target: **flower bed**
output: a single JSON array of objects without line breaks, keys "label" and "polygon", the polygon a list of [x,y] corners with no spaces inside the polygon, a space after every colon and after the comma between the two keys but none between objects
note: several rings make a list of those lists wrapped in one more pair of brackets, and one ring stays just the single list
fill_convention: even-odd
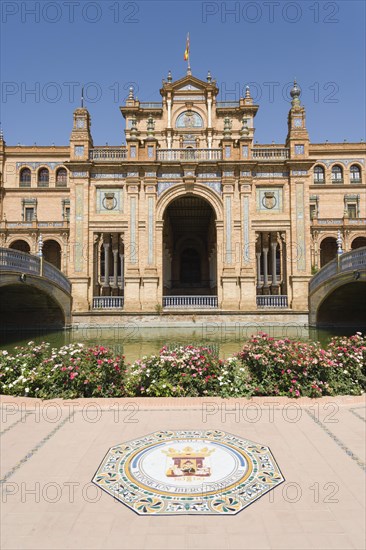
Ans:
[{"label": "flower bed", "polygon": [[37,345],[30,341],[26,347],[16,348],[15,354],[10,354],[6,351],[0,352],[0,394],[47,398],[108,397],[141,396],[168,397],[203,396],[240,397],[276,395],[294,397],[306,396],[315,397],[344,394],[358,395],[366,390],[366,339],[359,333],[351,337],[333,338],[325,350],[317,343],[296,342],[289,339],[274,339],[261,332],[245,343],[240,353],[225,360],[218,359],[214,352],[207,347],[179,346],[173,349],[163,347],[159,354],[144,358],[126,366],[123,358],[103,346],[87,347],[82,344],[70,344],[57,350],[44,343]]}]

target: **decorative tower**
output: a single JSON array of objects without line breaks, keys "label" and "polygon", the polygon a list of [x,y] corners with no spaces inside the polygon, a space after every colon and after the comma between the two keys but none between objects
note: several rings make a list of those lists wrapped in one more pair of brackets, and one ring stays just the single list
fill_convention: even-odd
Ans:
[{"label": "decorative tower", "polygon": [[290,271],[291,291],[292,295],[291,306],[294,310],[306,311],[308,307],[308,283],[311,275],[310,240],[310,198],[309,194],[310,170],[314,162],[309,159],[309,138],[305,122],[305,110],[300,101],[301,91],[295,79],[293,87],[290,93],[292,98],[290,110],[288,116],[288,133],[285,146],[289,148],[289,157],[287,161],[290,176],[289,180],[291,228],[292,242],[296,242],[296,247],[291,248],[287,262]]},{"label": "decorative tower", "polygon": [[73,121],[73,127],[70,139],[70,159],[76,161],[85,161],[89,159],[90,151],[93,147],[93,142],[90,130],[91,124],[90,114],[86,108],[81,107],[74,110]]},{"label": "decorative tower", "polygon": [[90,192],[89,177],[89,170],[92,159],[93,140],[90,131],[91,122],[88,110],[84,108],[82,99],[81,107],[76,109],[73,116],[73,127],[70,139],[70,160],[67,164],[70,172],[70,202],[71,206],[70,219],[70,253],[69,276],[72,283],[73,293],[73,310],[78,311],[85,311],[89,309],[91,296],[89,296],[91,278],[87,258],[85,251],[89,249],[89,197]]},{"label": "decorative tower", "polygon": [[306,120],[305,109],[301,104],[300,99],[301,91],[295,79],[293,87],[290,92],[292,99],[291,104],[291,108],[288,115],[288,133],[286,141],[286,147],[289,147],[290,151],[290,158],[292,158],[300,160],[308,157],[309,151],[309,137],[306,128]]}]

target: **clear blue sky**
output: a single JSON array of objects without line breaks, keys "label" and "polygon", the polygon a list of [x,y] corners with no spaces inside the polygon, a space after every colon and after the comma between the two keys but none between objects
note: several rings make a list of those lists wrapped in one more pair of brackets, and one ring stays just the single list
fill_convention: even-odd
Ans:
[{"label": "clear blue sky", "polygon": [[118,107],[124,102],[129,84],[134,83],[140,101],[159,101],[161,82],[171,68],[175,80],[185,74],[186,64],[183,59],[187,30],[191,37],[191,65],[194,76],[205,79],[208,68],[217,80],[221,100],[237,100],[246,84],[251,84],[252,92],[260,106],[256,119],[256,139],[259,143],[284,142],[287,130],[287,113],[290,105],[286,97],[287,85],[295,75],[303,91],[301,99],[307,110],[307,124],[311,141],[358,141],[365,138],[365,1],[307,1],[283,2],[279,0],[234,2],[168,1],[128,1],[108,0],[97,2],[80,0],[15,1],[1,0],[1,120],[7,144],[67,144],[70,136],[73,110],[80,104],[81,84],[86,86],[86,105],[91,113],[94,144],[119,144],[124,142],[123,120]]}]

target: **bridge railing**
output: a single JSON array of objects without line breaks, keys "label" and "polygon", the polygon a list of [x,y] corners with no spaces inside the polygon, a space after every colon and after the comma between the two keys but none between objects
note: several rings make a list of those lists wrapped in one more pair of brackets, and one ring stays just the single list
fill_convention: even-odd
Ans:
[{"label": "bridge railing", "polygon": [[0,248],[0,271],[12,271],[29,274],[41,276],[55,283],[70,294],[71,292],[71,284],[67,277],[58,269],[47,261],[41,260],[40,256],[35,256],[27,253],[12,249],[6,248]]},{"label": "bridge railing", "polygon": [[362,269],[366,269],[366,246],[358,249],[352,250],[339,256],[327,264],[317,273],[313,277],[310,281],[309,286],[310,294],[325,281],[338,273]]}]

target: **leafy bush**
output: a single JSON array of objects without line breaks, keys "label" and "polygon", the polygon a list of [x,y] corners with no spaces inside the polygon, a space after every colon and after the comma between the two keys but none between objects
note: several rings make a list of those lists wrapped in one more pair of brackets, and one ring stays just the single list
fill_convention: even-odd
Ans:
[{"label": "leafy bush", "polygon": [[230,395],[233,369],[217,358],[215,354],[208,347],[180,346],[172,350],[166,347],[161,348],[159,356],[150,356],[134,362],[129,368],[126,383],[126,388],[130,396],[152,396],[159,397],[174,396],[178,397],[189,396],[206,396],[221,395],[225,397]]},{"label": "leafy bush", "polygon": [[326,395],[345,394],[357,395],[366,389],[365,382],[366,342],[359,332],[351,338],[333,338],[325,351],[318,343],[309,343],[292,341],[288,339],[274,339],[263,333],[252,337],[237,356],[247,370],[252,395],[283,395],[291,397],[309,396],[318,397]]},{"label": "leafy bush", "polygon": [[70,344],[57,350],[44,343],[39,345],[29,342],[27,346],[16,348],[15,355],[4,351],[0,352],[0,394],[47,398],[108,397],[141,396],[161,397],[216,396],[224,397],[261,396],[317,397],[341,394],[358,395],[366,390],[366,339],[359,333],[351,337],[333,338],[325,350],[317,343],[296,342],[289,339],[274,339],[261,332],[245,343],[240,353],[223,361],[209,347],[191,346],[163,347],[159,354],[143,358],[128,366],[124,365],[124,357],[117,356],[110,350],[102,346],[86,347],[82,344]]},{"label": "leafy bush", "polygon": [[123,357],[114,357],[112,352],[103,346],[85,347],[81,344],[72,344],[64,346],[57,350],[51,348],[46,342],[34,347],[34,342],[29,342],[27,347],[16,348],[16,355],[10,355],[4,350],[0,356],[0,392],[6,394],[45,398],[108,397],[124,397],[124,380],[125,370]]}]

